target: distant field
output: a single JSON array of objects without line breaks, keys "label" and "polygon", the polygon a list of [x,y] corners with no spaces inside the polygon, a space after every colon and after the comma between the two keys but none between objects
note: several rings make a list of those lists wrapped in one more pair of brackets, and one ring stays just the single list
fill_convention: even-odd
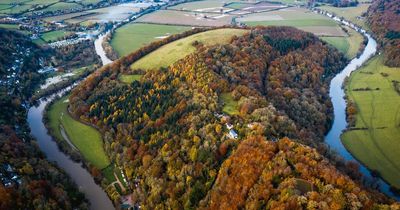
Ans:
[{"label": "distant field", "polygon": [[176,11],[170,10],[161,10],[154,12],[144,16],[140,17],[136,22],[148,23],[167,24],[175,25],[198,26],[220,26],[227,25],[231,24],[233,16],[228,14],[214,14],[195,12]]},{"label": "distant field", "polygon": [[296,8],[292,7],[279,10],[267,12],[255,13],[247,15],[236,19],[237,22],[241,22],[247,25],[252,26],[262,25],[267,26],[289,26],[296,27],[302,30],[313,33],[318,36],[347,36],[344,32],[335,21],[329,18],[312,12],[306,9],[302,8]]},{"label": "distant field", "polygon": [[142,76],[143,75],[139,75],[133,74],[135,75],[120,75],[119,78],[120,81],[127,84],[131,84],[134,81],[139,81]]},{"label": "distant field", "polygon": [[322,6],[318,8],[334,13],[338,16],[343,17],[348,20],[363,27],[363,28],[368,29],[368,24],[366,24],[366,20],[367,19],[359,17],[365,12],[366,12],[370,4],[360,4],[356,7],[340,7],[326,6]]},{"label": "distant field", "polygon": [[0,24],[0,28],[10,29],[14,29],[18,30],[19,29],[19,25],[13,24]]},{"label": "distant field", "polygon": [[7,14],[16,14],[20,13],[25,12],[32,8],[32,5],[16,5],[18,6],[9,7],[11,8],[1,10],[0,13]]},{"label": "distant field", "polygon": [[349,34],[347,34],[342,29],[337,22],[329,18],[312,12],[303,8],[296,8],[292,7],[292,8],[283,9],[275,11],[258,13],[247,15],[237,19],[238,22],[242,22],[251,26],[262,25],[285,26],[291,26],[314,34],[321,37],[324,40],[337,48],[349,58],[355,57],[363,40],[362,36],[350,28],[347,28]]},{"label": "distant field", "polygon": [[57,138],[62,139],[60,125],[64,127],[66,133],[73,144],[81,153],[85,159],[95,166],[100,169],[107,167],[111,163],[104,151],[103,146],[103,142],[100,133],[95,129],[90,126],[84,124],[77,121],[70,116],[67,110],[68,102],[65,100],[69,97],[64,97],[55,102],[50,108],[48,114],[50,122],[49,124],[52,130],[57,132],[53,133]]},{"label": "distant field", "polygon": [[275,0],[273,1],[284,3],[282,4],[297,5],[304,5],[308,2],[305,0]]},{"label": "distant field", "polygon": [[[383,65],[382,60],[382,56],[377,56],[371,60],[368,64],[352,74],[346,87],[346,93],[352,101],[356,102],[357,111],[355,128],[362,128],[367,130],[353,130],[345,132],[342,136],[342,141],[348,150],[358,159],[370,168],[379,172],[385,180],[395,187],[400,188],[400,99],[400,95],[395,90],[392,80],[400,81],[400,68],[390,68]],[[363,91],[355,91],[360,88],[369,88],[375,90]]]},{"label": "distant field", "polygon": [[239,114],[239,110],[238,101],[234,101],[232,95],[231,97],[231,93],[224,93],[222,94],[221,95],[222,100],[224,103],[223,109],[222,111],[230,115],[235,115]]},{"label": "distant field", "polygon": [[345,54],[347,58],[353,58],[356,56],[363,41],[363,36],[352,29],[348,28],[347,29],[350,35],[345,37],[319,37],[323,40],[327,42],[335,47],[340,51]]},{"label": "distant field", "polygon": [[38,11],[46,12],[51,11],[51,12],[61,10],[73,9],[78,8],[82,8],[82,5],[75,3],[58,2],[58,3],[52,5],[44,9]]},{"label": "distant field", "polygon": [[240,9],[250,6],[248,5],[253,5],[253,4],[245,2],[232,2],[232,3],[226,6],[226,7],[236,9]]},{"label": "distant field", "polygon": [[52,21],[64,21],[70,23],[89,23],[114,21],[118,21],[123,20],[127,18],[133,14],[131,13],[137,12],[141,9],[135,5],[130,4],[126,5],[125,3],[120,5],[112,6],[98,9],[88,10],[81,12],[72,13],[55,16],[49,17],[44,18],[44,20],[49,22]]},{"label": "distant field", "polygon": [[300,8],[286,8],[288,9],[283,9],[275,11],[266,12],[250,14],[236,20],[239,22],[242,22],[246,24],[251,26],[260,25],[280,25],[298,27],[323,26],[327,26],[336,27],[337,23],[329,18],[312,12],[306,9]]},{"label": "distant field", "polygon": [[232,0],[225,1],[223,0],[207,0],[203,1],[197,1],[180,4],[168,8],[177,9],[194,10],[201,11],[205,9],[210,9],[218,7],[223,7],[223,5],[230,2],[235,2]]},{"label": "distant field", "polygon": [[0,24],[0,28],[8,29],[9,30],[16,31],[22,33],[26,35],[30,35],[32,33],[29,31],[19,29],[19,25],[13,24]]},{"label": "distant field", "polygon": [[247,32],[247,30],[239,29],[228,29],[218,29],[204,32],[193,35],[173,42],[163,46],[147,55],[141,59],[131,65],[131,69],[145,69],[145,70],[163,67],[166,67],[184,57],[195,51],[195,47],[192,46],[192,43],[196,40],[206,45],[220,44],[229,42],[233,35],[241,35]]},{"label": "distant field", "polygon": [[60,38],[64,37],[66,35],[70,33],[63,30],[58,30],[56,31],[47,32],[41,35],[41,38],[46,42],[52,42],[56,41]]},{"label": "distant field", "polygon": [[191,27],[177,26],[168,25],[150,24],[135,23],[131,23],[123,26],[117,29],[112,38],[111,43],[113,49],[117,52],[119,56],[124,56],[154,41],[156,41],[170,35],[179,33],[191,29]]},{"label": "distant field", "polygon": [[321,39],[332,45],[338,49],[341,52],[347,55],[347,53],[349,50],[350,45],[347,39],[347,37],[321,37]]}]

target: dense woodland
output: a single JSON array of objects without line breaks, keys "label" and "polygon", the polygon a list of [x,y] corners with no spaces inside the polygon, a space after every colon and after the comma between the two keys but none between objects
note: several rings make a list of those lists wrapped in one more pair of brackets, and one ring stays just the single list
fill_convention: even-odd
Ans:
[{"label": "dense woodland", "polygon": [[81,67],[83,67],[94,64],[100,64],[100,57],[96,54],[95,49],[94,42],[90,40],[80,41],[78,44],[64,46],[59,48],[51,49],[51,51],[55,51],[54,65],[59,68],[66,69],[71,69]]},{"label": "dense woodland", "polygon": [[[322,143],[324,134],[329,128],[332,118],[332,107],[328,94],[328,82],[347,62],[343,55],[311,34],[289,27],[260,27],[251,29],[248,34],[241,37],[233,36],[230,44],[207,47],[196,41],[197,51],[167,68],[155,69],[144,74],[141,80],[128,85],[119,81],[118,76],[122,73],[132,73],[129,64],[165,43],[198,31],[189,31],[149,45],[107,66],[91,75],[73,91],[70,97],[70,111],[76,117],[97,127],[104,135],[105,149],[114,163],[123,168],[129,181],[133,200],[146,209],[187,209],[204,208],[234,209],[246,207],[253,209],[264,207],[285,207],[294,209],[302,207],[319,208],[329,207],[333,209],[376,206],[382,204],[391,204],[391,200],[376,192],[364,190],[360,185],[360,175],[357,164],[343,162]],[[221,97],[223,93],[231,96],[238,105],[238,114],[233,116],[221,115],[224,102]],[[231,123],[239,136],[238,140],[228,137],[227,123]],[[303,144],[314,147],[329,160]],[[349,177],[358,178],[355,183]],[[221,201],[227,201],[225,207]]]},{"label": "dense woodland", "polygon": [[385,64],[391,67],[400,67],[400,4],[400,0],[375,0],[369,8],[367,13],[368,19],[369,24],[372,31],[373,31],[384,51],[384,60]]},{"label": "dense woodland", "polygon": [[348,7],[357,6],[359,2],[357,1],[359,0],[315,0],[318,2],[327,3],[331,4],[336,7]]},{"label": "dense woodland", "polygon": [[[26,123],[26,109],[27,101],[44,77],[37,73],[40,58],[47,58],[48,54],[31,42],[29,38],[15,32],[1,30],[0,33],[0,74],[1,81],[7,81],[5,75],[9,75],[8,69],[12,66],[15,59],[22,59],[21,69],[17,73],[20,82],[17,89],[6,85],[0,86],[0,174],[1,178],[0,183],[0,208],[5,210],[12,209],[87,209],[88,206],[83,194],[78,191],[74,183],[69,179],[67,175],[54,165],[48,162],[37,146],[36,142],[30,137],[28,125]],[[26,55],[17,58],[15,53],[21,51],[21,49],[25,49],[21,55]],[[29,49],[31,53],[27,53],[26,49]]]}]

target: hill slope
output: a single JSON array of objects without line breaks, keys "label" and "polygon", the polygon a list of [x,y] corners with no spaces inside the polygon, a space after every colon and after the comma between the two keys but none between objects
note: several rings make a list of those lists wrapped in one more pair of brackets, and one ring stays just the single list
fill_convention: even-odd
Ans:
[{"label": "hill slope", "polygon": [[[208,46],[197,44],[195,52],[176,62],[168,68],[145,72],[139,81],[134,81],[129,85],[118,80],[121,74],[133,73],[129,66],[134,62],[161,45],[155,43],[134,53],[95,73],[73,91],[70,98],[72,113],[78,118],[95,125],[104,133],[105,148],[112,161],[123,168],[130,183],[133,201],[148,209],[162,208],[189,209],[212,206],[214,197],[223,195],[213,191],[221,184],[228,162],[238,160],[238,165],[244,167],[254,157],[255,164],[276,166],[280,165],[279,159],[270,159],[269,148],[274,147],[272,153],[286,153],[283,147],[279,147],[274,143],[266,143],[266,139],[276,140],[285,137],[289,137],[301,143],[314,146],[325,155],[330,156],[333,164],[354,177],[361,177],[353,167],[340,161],[333,161],[335,157],[322,142],[332,118],[332,110],[327,90],[330,79],[345,65],[346,59],[336,50],[330,47],[311,34],[287,27],[254,28],[241,37],[233,36],[228,44]],[[309,159],[300,152],[299,157],[311,161],[309,170],[330,170],[345,180],[351,180],[327,163],[319,167],[315,164],[318,159]],[[380,202],[391,203],[378,193],[370,192],[367,197],[355,193],[356,199],[365,199],[362,204],[373,205]],[[243,154],[242,145],[261,135],[266,137],[254,152]],[[265,200],[278,199],[276,206],[283,205],[287,196],[279,193],[289,191],[290,185],[286,184],[281,186],[274,197],[265,197]],[[239,167],[229,172],[229,177],[240,177],[240,173],[257,175],[263,168],[256,169],[252,172],[242,171]],[[289,170],[285,179],[303,178],[303,168]],[[242,206],[251,204],[240,194],[246,192],[231,190],[242,202],[236,204]],[[231,117],[223,113],[224,106],[238,103],[232,108],[237,109]],[[310,173],[307,180],[319,179],[314,173]],[[177,37],[181,38],[196,32],[191,31]],[[342,205],[350,205],[350,199],[345,199]],[[348,193],[343,185],[334,186]],[[303,145],[296,144],[300,148],[309,151]],[[294,144],[289,140],[283,140],[289,145]],[[229,104],[225,104],[223,100],[229,98]],[[248,189],[252,187],[250,182]]]}]

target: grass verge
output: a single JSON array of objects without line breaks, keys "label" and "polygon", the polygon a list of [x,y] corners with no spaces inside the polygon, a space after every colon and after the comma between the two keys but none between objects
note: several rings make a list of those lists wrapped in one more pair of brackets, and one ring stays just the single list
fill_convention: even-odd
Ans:
[{"label": "grass verge", "polygon": [[[357,109],[355,127],[358,130],[350,130],[345,132],[342,136],[342,141],[345,146],[352,154],[369,168],[376,171],[393,186],[400,188],[400,152],[400,115],[400,95],[396,91],[392,81],[400,81],[400,68],[390,68],[383,65],[382,56],[377,56],[357,71],[352,74],[346,87],[346,93],[350,100],[356,104]],[[364,90],[368,88],[371,90]]]}]

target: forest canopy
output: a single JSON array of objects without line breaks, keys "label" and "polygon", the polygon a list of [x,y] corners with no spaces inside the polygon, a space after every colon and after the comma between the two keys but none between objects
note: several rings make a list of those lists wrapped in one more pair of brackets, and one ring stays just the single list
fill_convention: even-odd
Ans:
[{"label": "forest canopy", "polygon": [[[335,156],[322,142],[332,120],[332,107],[328,93],[328,86],[331,78],[344,67],[347,61],[343,55],[313,35],[290,27],[256,27],[241,37],[233,36],[230,43],[205,47],[202,43],[195,43],[196,51],[168,67],[156,70],[132,72],[129,65],[160,46],[160,42],[153,43],[101,69],[90,76],[73,91],[70,97],[70,111],[76,118],[96,126],[104,135],[105,149],[113,162],[124,170],[129,181],[133,200],[146,209],[174,209],[215,208],[223,209],[232,203],[232,208],[252,207],[326,207],[373,206],[393,203],[381,194],[364,190],[358,181],[354,182],[348,176],[361,178],[356,165],[345,163]],[[221,95],[228,95],[237,105],[237,114],[229,115],[222,111],[226,103]],[[120,74],[143,74],[140,80],[129,84],[119,81]],[[231,199],[225,206],[218,206],[217,201]],[[218,193],[222,185],[227,194]],[[321,199],[329,199],[333,202],[323,203]],[[305,145],[315,147],[321,154]],[[191,31],[177,37],[195,33]],[[331,159],[323,159],[322,154]]]}]

